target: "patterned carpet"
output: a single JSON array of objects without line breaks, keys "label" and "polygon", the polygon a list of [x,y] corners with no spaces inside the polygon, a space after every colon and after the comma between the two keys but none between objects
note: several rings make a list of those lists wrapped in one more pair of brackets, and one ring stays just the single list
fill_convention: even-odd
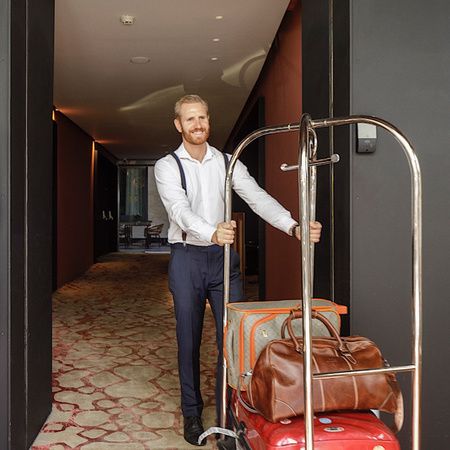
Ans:
[{"label": "patterned carpet", "polygon": [[[82,277],[58,290],[54,295],[53,348],[53,410],[31,450],[62,450],[69,449],[92,450],[178,450],[195,448],[184,441],[182,434],[183,423],[179,410],[179,385],[177,373],[175,327],[172,301],[167,286],[168,255],[121,254],[115,252],[94,266]],[[203,420],[206,428],[213,425],[215,417],[214,398],[214,369],[216,356],[213,319],[207,307],[202,348],[202,382],[205,405]],[[211,436],[205,449],[215,449],[215,440]]]}]

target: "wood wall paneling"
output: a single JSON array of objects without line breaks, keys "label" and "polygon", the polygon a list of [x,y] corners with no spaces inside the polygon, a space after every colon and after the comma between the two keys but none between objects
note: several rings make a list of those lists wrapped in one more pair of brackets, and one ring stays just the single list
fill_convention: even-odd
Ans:
[{"label": "wood wall paneling", "polygon": [[61,113],[56,112],[57,132],[57,199],[58,218],[57,229],[57,254],[58,268],[57,283],[58,287],[82,274],[92,265],[94,260],[93,205],[93,139]]},{"label": "wood wall paneling", "polygon": [[[275,125],[299,121],[302,101],[301,84],[302,71],[301,66],[301,5],[298,1],[285,15],[260,76],[235,127],[235,133],[246,128],[247,116],[259,99],[264,98],[264,125]],[[300,246],[284,233],[266,224],[265,239],[265,299],[299,298],[300,293]],[[283,162],[294,163],[298,158],[298,134],[290,133],[264,138],[264,180],[262,184],[268,192],[292,213],[293,217],[298,218],[298,199],[297,178],[295,173],[282,173],[279,168]]]}]

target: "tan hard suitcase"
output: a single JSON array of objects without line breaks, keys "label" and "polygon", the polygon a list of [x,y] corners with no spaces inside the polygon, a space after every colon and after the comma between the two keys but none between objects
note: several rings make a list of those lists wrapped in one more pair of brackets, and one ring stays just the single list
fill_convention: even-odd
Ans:
[{"label": "tan hard suitcase", "polygon": [[[252,369],[261,351],[270,341],[281,338],[280,333],[282,324],[292,309],[300,307],[300,300],[281,300],[277,301],[239,302],[227,304],[227,323],[224,336],[225,342],[225,356],[227,363],[227,379],[230,386],[237,390],[240,375]],[[340,330],[340,315],[348,313],[346,307],[324,299],[312,299],[312,308],[326,316],[339,333]],[[317,319],[312,320],[312,336],[331,336],[324,325]],[[301,321],[293,321],[294,330],[297,336],[302,336],[302,328]],[[245,386],[239,386],[243,390]]]}]

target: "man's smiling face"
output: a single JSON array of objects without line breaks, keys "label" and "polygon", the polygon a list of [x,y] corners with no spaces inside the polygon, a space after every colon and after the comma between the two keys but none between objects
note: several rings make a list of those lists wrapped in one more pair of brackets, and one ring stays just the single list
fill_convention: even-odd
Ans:
[{"label": "man's smiling face", "polygon": [[174,121],[176,128],[182,135],[184,141],[193,145],[203,145],[208,139],[210,131],[209,118],[207,107],[201,103],[185,103],[181,105],[179,116]]}]

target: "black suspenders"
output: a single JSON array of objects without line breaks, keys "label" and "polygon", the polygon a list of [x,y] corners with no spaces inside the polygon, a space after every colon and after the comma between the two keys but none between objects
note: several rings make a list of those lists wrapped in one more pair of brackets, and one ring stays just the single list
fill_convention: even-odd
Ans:
[{"label": "black suspenders", "polygon": [[187,195],[186,179],[185,174],[183,167],[179,158],[176,154],[175,152],[170,152],[171,155],[175,160],[176,161],[179,168],[181,180],[181,185]]},{"label": "black suspenders", "polygon": [[[175,160],[178,166],[180,173],[181,183],[182,187],[186,194],[187,196],[187,191],[186,178],[185,173],[183,167],[179,158],[176,154],[175,152],[171,152],[170,154]],[[228,170],[229,164],[229,160],[226,154],[227,153],[222,153],[223,155],[225,165],[226,173]],[[186,241],[186,236],[187,236],[185,231],[182,231],[182,237],[184,245]]]}]

